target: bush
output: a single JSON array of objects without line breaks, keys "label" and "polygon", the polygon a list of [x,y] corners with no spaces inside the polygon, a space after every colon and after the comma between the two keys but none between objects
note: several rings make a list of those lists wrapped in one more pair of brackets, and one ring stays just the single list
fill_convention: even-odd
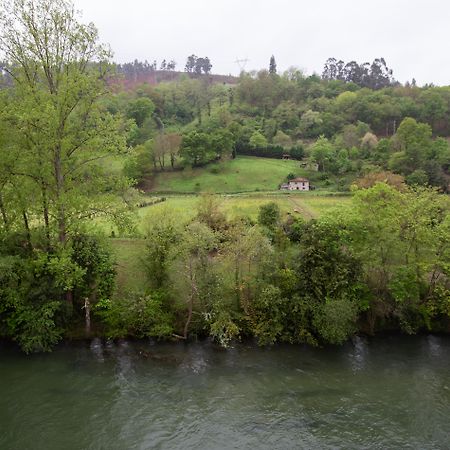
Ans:
[{"label": "bush", "polygon": [[52,347],[61,340],[62,329],[57,326],[55,322],[55,315],[60,306],[60,302],[53,301],[45,303],[38,308],[31,306],[20,306],[11,317],[10,323],[13,323],[13,333],[17,342],[25,353],[29,353],[51,351]]},{"label": "bush", "polygon": [[258,217],[258,223],[261,225],[266,227],[270,229],[274,229],[278,224],[280,220],[280,210],[278,204],[274,202],[270,202],[260,207]]},{"label": "bush", "polygon": [[161,338],[170,336],[173,332],[173,327],[174,319],[172,313],[166,309],[165,294],[160,291],[156,291],[150,294],[134,293],[130,293],[125,297],[112,300],[103,300],[98,303],[95,308],[95,313],[106,327],[106,332],[107,336],[112,338],[127,337],[129,336],[138,338],[151,337]]},{"label": "bush", "polygon": [[290,156],[294,159],[299,160],[303,159],[305,155],[305,152],[303,147],[299,145],[292,147],[289,151]]}]

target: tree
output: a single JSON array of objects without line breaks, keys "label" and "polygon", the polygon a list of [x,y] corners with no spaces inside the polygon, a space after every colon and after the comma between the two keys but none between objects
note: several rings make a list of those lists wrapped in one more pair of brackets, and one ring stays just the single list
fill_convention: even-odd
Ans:
[{"label": "tree", "polygon": [[172,60],[167,63],[166,70],[170,71],[174,71],[176,67],[176,62],[173,60]]},{"label": "tree", "polygon": [[370,154],[371,151],[376,148],[378,144],[378,140],[376,136],[373,133],[367,132],[363,137],[361,141],[361,148]]},{"label": "tree", "polygon": [[432,134],[431,128],[428,124],[418,123],[414,118],[405,118],[400,125],[394,137],[398,143],[401,151],[393,154],[389,163],[392,169],[406,175],[408,175],[418,169],[422,169],[426,160],[428,159],[432,152],[432,142],[431,138]]},{"label": "tree", "polygon": [[280,145],[284,147],[289,147],[292,145],[292,141],[290,137],[282,131],[278,130],[276,134],[273,138],[273,143],[276,145]]},{"label": "tree", "polygon": [[360,282],[361,276],[361,269],[359,260],[349,251],[345,236],[341,231],[341,227],[327,220],[313,221],[304,226],[304,231],[300,240],[300,252],[296,271],[298,276],[298,292],[304,300],[304,307],[309,317],[311,330],[325,341],[332,343],[342,343],[355,331],[357,314],[363,301]]},{"label": "tree", "polygon": [[[448,315],[448,307],[441,308],[448,300],[448,260],[449,242],[448,238],[449,214],[448,198],[438,194],[436,190],[421,187],[405,188],[400,191],[383,183],[377,183],[374,187],[358,191],[355,195],[352,206],[352,246],[363,266],[365,282],[371,292],[370,307],[368,314],[369,325],[373,331],[377,320],[396,319],[403,330],[411,333],[424,326],[430,326],[430,319],[440,314]],[[447,295],[447,300],[443,300],[442,294]]]},{"label": "tree", "polygon": [[193,72],[196,65],[197,58],[198,57],[193,54],[192,55],[188,57],[186,62],[185,69],[186,72],[191,73]]},{"label": "tree", "polygon": [[217,129],[210,135],[211,139],[211,148],[215,151],[217,156],[223,158],[221,157],[231,156],[234,146],[234,140],[233,136],[229,130],[225,129]]},{"label": "tree", "polygon": [[145,97],[140,97],[134,100],[133,100],[128,103],[126,111],[127,117],[134,120],[139,128],[142,127],[146,119],[152,115],[155,109],[155,105],[149,98]]},{"label": "tree", "polygon": [[267,140],[264,135],[259,132],[260,131],[255,131],[251,136],[249,142],[250,146],[254,148],[263,148],[267,147],[268,143]]},{"label": "tree", "polygon": [[258,215],[258,222],[259,224],[268,228],[274,230],[279,223],[280,219],[280,209],[276,202],[270,202],[260,207]]},{"label": "tree", "polygon": [[183,136],[181,145],[180,154],[185,160],[187,162],[193,166],[197,166],[208,162],[213,159],[214,156],[211,150],[211,144],[209,135],[205,133],[196,131],[193,131]]},{"label": "tree", "polygon": [[170,214],[166,210],[156,213],[155,220],[149,221],[145,235],[146,239],[146,246],[145,255],[143,259],[151,286],[156,289],[165,287],[169,276],[168,267],[170,263],[170,255],[173,248],[181,239],[182,231],[180,221],[176,220],[174,216]]},{"label": "tree", "polygon": [[299,127],[298,131],[306,137],[314,137],[318,135],[318,129],[320,129],[320,125],[322,125],[323,121],[319,112],[311,110],[307,110],[306,112],[302,114],[301,119],[299,123]]},{"label": "tree", "polygon": [[316,142],[313,146],[312,149],[311,155],[313,159],[319,166],[319,170],[324,171],[328,168],[328,164],[334,157],[334,149],[332,144],[328,141],[329,140],[322,135]]},{"label": "tree", "polygon": [[277,72],[277,67],[274,55],[272,55],[270,59],[269,68],[269,73],[272,74],[276,74]]},{"label": "tree", "polygon": [[[56,224],[59,243],[65,244],[69,233],[84,219],[108,210],[103,193],[109,192],[118,187],[117,180],[101,180],[98,175],[101,170],[96,161],[114,152],[120,151],[125,148],[124,137],[118,133],[119,123],[101,107],[99,100],[107,91],[106,77],[109,72],[110,50],[98,43],[98,32],[92,24],[86,25],[79,23],[73,4],[67,0],[22,0],[12,1],[6,0],[1,3],[0,27],[0,46],[8,62],[7,69],[14,81],[14,85],[9,106],[3,117],[16,132],[8,150],[16,155],[14,163],[7,168],[16,186],[31,186],[37,194],[23,203],[23,211],[25,215],[31,214],[45,226],[49,238]],[[40,207],[35,203],[38,197]]]},{"label": "tree", "polygon": [[209,74],[211,70],[212,66],[212,65],[209,58],[207,57],[203,57],[205,58],[197,58],[194,69],[195,73],[200,74],[203,72],[205,74]]},{"label": "tree", "polygon": [[173,249],[172,284],[178,292],[178,296],[182,301],[183,307],[187,308],[182,337],[187,340],[189,333],[194,311],[196,307],[212,300],[212,290],[214,290],[214,275],[211,270],[211,265],[209,262],[209,255],[217,245],[217,237],[213,231],[205,224],[198,222],[194,222],[188,225],[179,244]]}]

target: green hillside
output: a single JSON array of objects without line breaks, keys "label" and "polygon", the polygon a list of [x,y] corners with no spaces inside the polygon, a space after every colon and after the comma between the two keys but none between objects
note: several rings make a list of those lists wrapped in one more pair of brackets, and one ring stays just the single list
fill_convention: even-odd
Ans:
[{"label": "green hillside", "polygon": [[150,191],[157,192],[168,192],[181,193],[198,192],[221,193],[268,191],[277,190],[280,184],[285,181],[287,175],[291,173],[297,176],[310,176],[315,174],[300,168],[298,161],[282,160],[241,156],[235,159],[213,164],[200,168],[187,168],[182,171],[158,173],[155,177]]}]

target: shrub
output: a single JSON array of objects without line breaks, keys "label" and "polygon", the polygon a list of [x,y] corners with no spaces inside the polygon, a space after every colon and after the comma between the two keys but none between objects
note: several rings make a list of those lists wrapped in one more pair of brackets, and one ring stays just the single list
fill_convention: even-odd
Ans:
[{"label": "shrub", "polygon": [[131,336],[139,338],[150,337],[163,338],[171,335],[173,331],[172,325],[174,321],[172,313],[166,309],[165,294],[161,291],[155,291],[151,294],[131,293],[124,297],[112,300],[103,300],[98,303],[95,308],[95,312],[97,316],[106,327],[106,333],[108,337],[115,338]]}]

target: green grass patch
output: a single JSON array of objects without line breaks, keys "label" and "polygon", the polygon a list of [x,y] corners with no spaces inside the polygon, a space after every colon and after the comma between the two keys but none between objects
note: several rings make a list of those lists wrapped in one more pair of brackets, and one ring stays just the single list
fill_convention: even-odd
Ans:
[{"label": "green grass patch", "polygon": [[[247,216],[256,220],[260,207],[265,204],[272,201],[278,204],[283,215],[290,213],[295,215],[299,215],[307,219],[315,218],[335,208],[346,204],[351,200],[351,196],[325,196],[314,193],[289,193],[270,192],[263,193],[232,195],[222,195],[218,196],[219,203],[221,208],[228,218],[234,218],[240,216]],[[138,212],[139,223],[138,228],[140,232],[145,231],[146,223],[159,215],[161,211],[177,215],[180,221],[186,222],[192,219],[196,214],[197,205],[201,200],[201,196],[189,195],[191,196],[174,196],[168,197],[166,201],[149,207],[141,208]]]},{"label": "green grass patch", "polygon": [[101,159],[98,163],[109,173],[117,175],[121,175],[125,164],[130,155],[126,154],[117,155],[112,154]]},{"label": "green grass patch", "polygon": [[300,167],[298,161],[283,160],[242,156],[235,159],[216,163],[200,168],[187,168],[182,171],[158,173],[155,177],[152,192],[192,193],[197,192],[220,193],[229,193],[277,190],[279,185],[285,181],[288,174],[292,173],[297,176],[309,177],[310,172]]},{"label": "green grass patch", "polygon": [[116,295],[120,295],[132,290],[145,290],[148,286],[146,280],[146,276],[145,269],[142,262],[142,257],[145,246],[145,240],[141,239],[111,239],[110,241],[116,260],[117,265],[116,266],[117,274],[116,283],[117,281]]}]

